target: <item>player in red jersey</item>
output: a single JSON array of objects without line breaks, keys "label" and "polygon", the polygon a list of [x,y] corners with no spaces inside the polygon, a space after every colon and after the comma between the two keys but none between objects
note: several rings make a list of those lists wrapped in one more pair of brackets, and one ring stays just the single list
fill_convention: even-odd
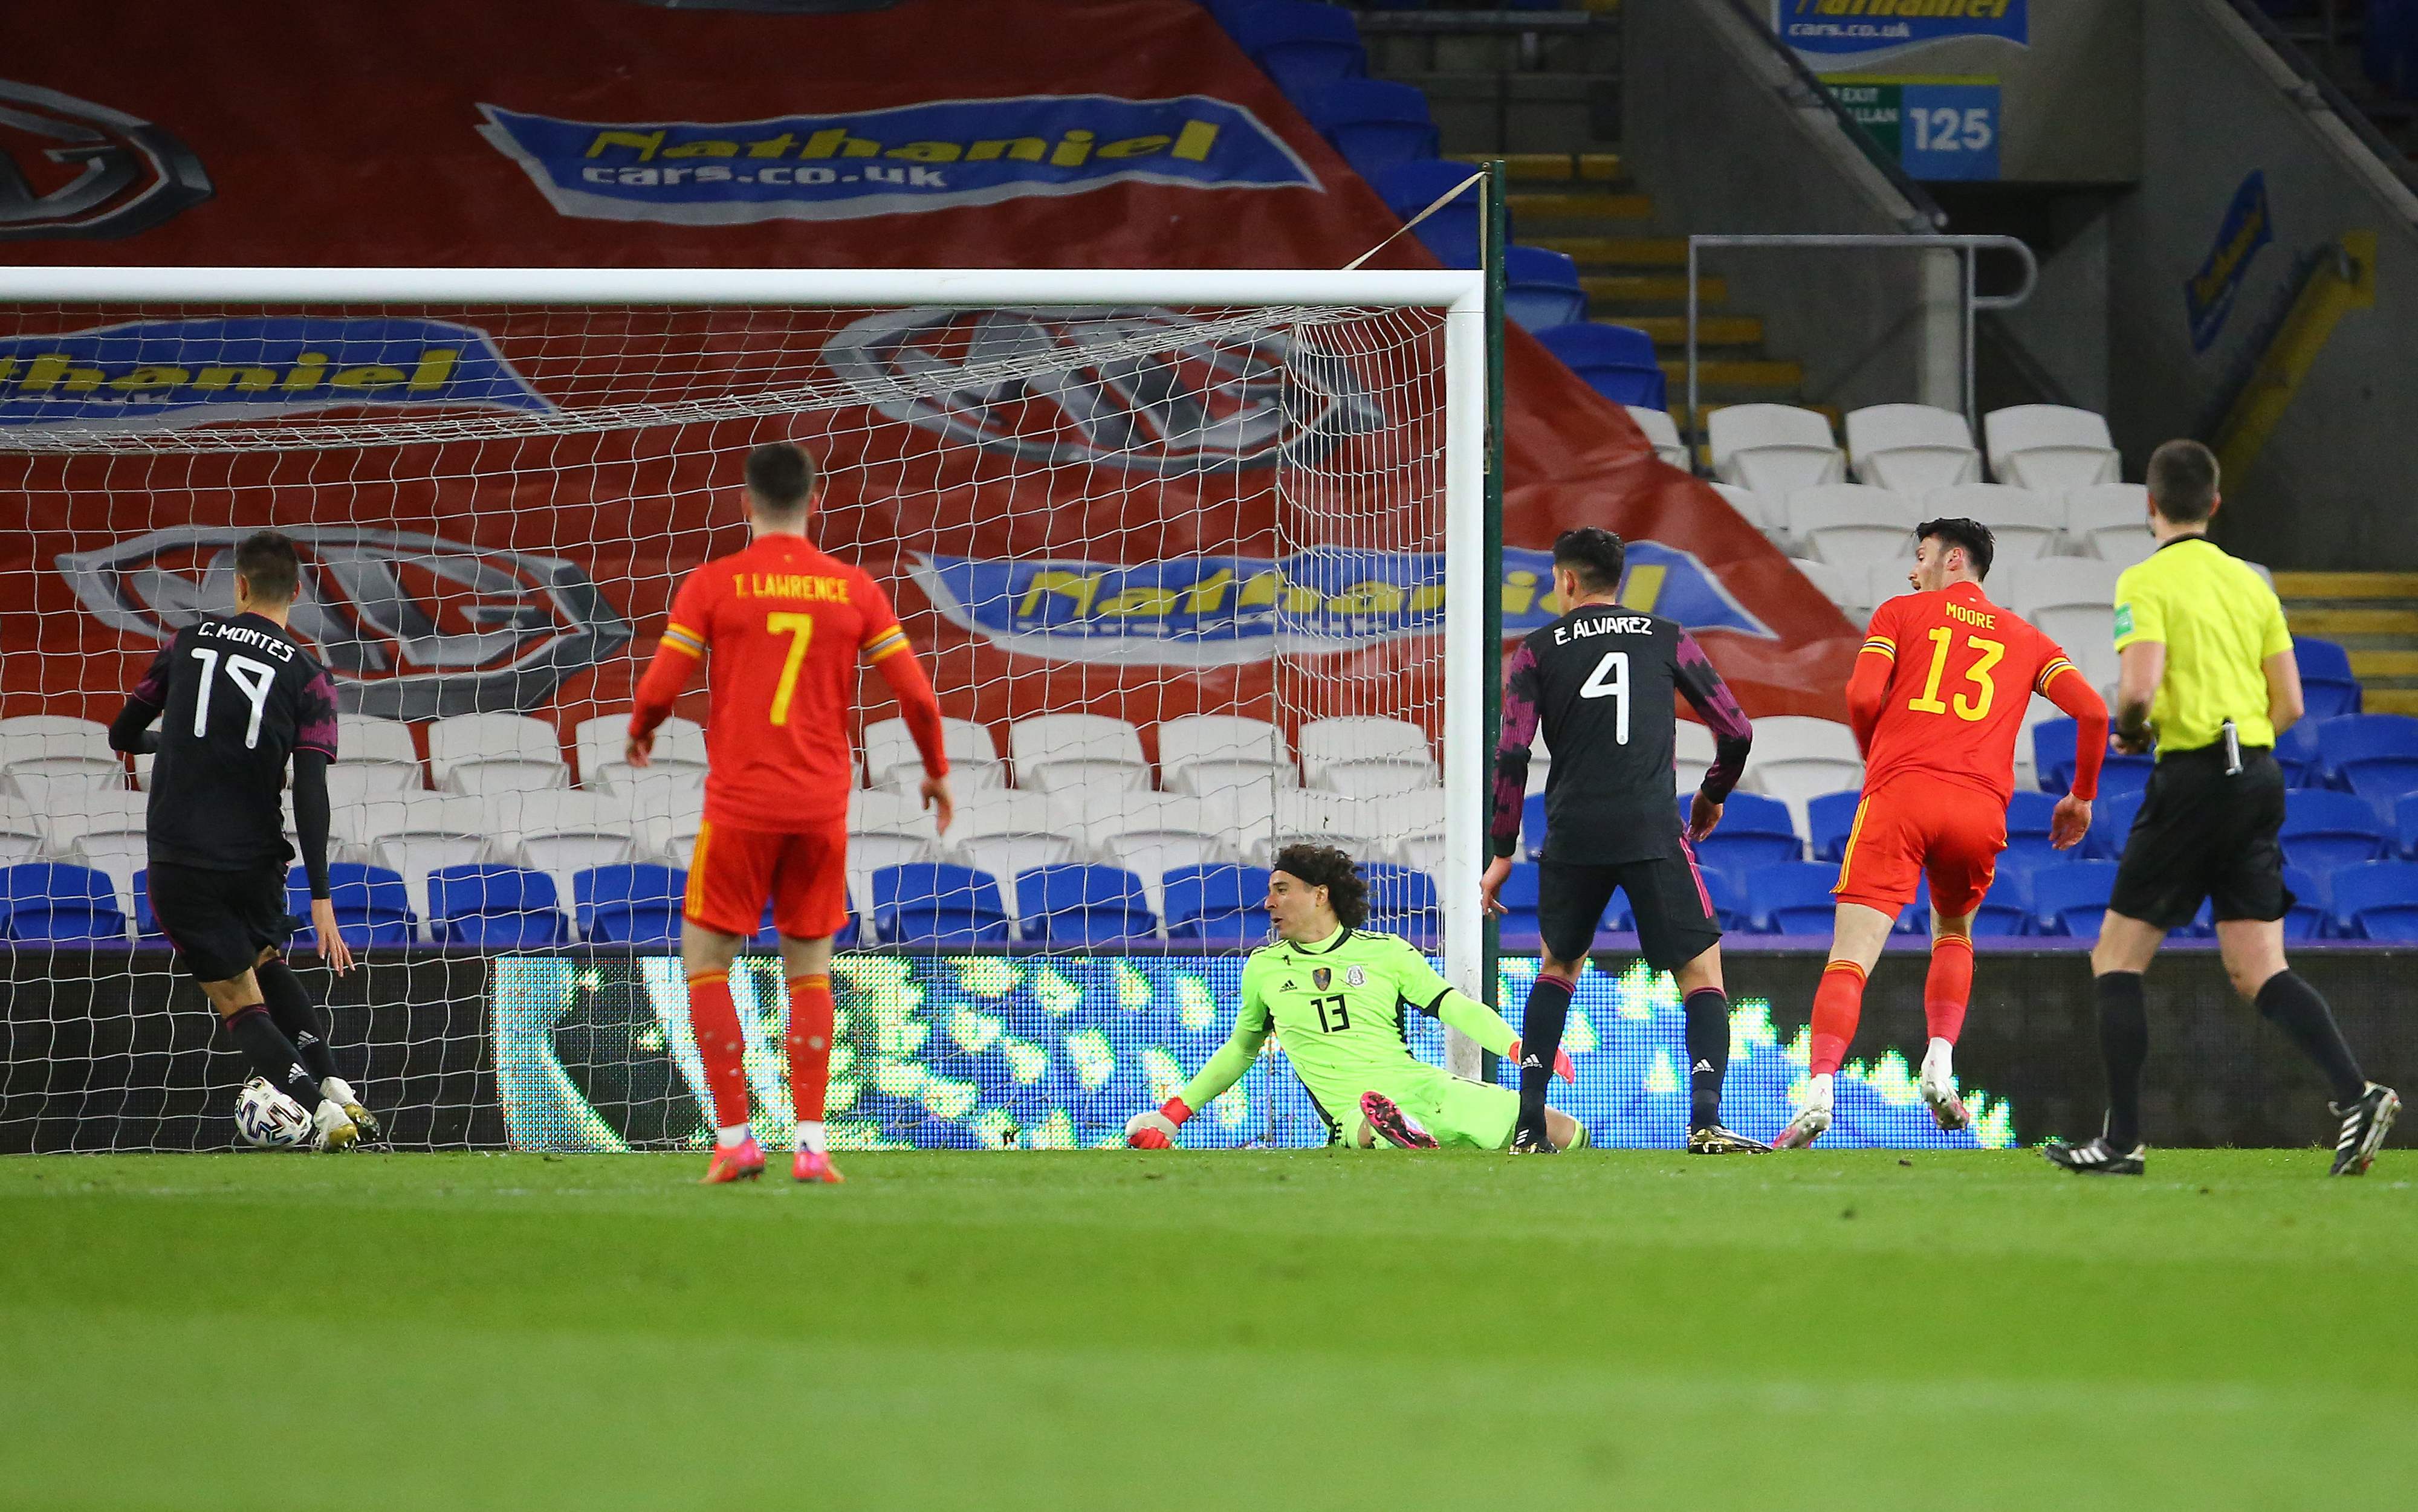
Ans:
[{"label": "player in red jersey", "polygon": [[792,1009],[787,1040],[797,1131],[793,1175],[800,1181],[836,1182],[821,1123],[834,1013],[829,972],[834,937],[846,922],[847,810],[854,780],[849,715],[859,659],[872,663],[896,699],[924,762],[923,799],[944,832],[953,816],[938,703],[884,593],[867,573],[821,553],[804,538],[817,487],[814,464],[799,447],[776,443],[752,451],[743,469],[753,543],[692,572],[674,599],[666,630],[635,696],[626,757],[635,768],[648,766],[654,736],[699,660],[709,658],[709,762],[703,818],[689,868],[682,945],[693,1026],[713,1103],[718,1139],[706,1184],[760,1177],[765,1158],[749,1131],[749,1091],[728,972],[742,940],[754,933],[770,897]]},{"label": "player in red jersey", "polygon": [[1919,526],[1913,594],[1892,600],[1876,610],[1846,692],[1850,721],[1866,758],[1865,784],[1839,876],[1833,946],[1812,1008],[1811,1091],[1777,1147],[1808,1146],[1830,1125],[1832,1080],[1856,1030],[1865,982],[1898,916],[1928,875],[1933,910],[1932,954],[1924,998],[1929,1041],[1920,1081],[1921,1094],[1943,1129],[1962,1128],[1970,1121],[1953,1083],[1952,1054],[1971,991],[1973,919],[1992,882],[2013,787],[2012,755],[2030,696],[2039,692],[2078,721],[2076,775],[2052,815],[2052,846],[2070,849],[2087,834],[2109,727],[2103,698],[2049,637],[1986,597],[1982,588],[1996,547],[1989,529],[1969,519],[1938,519]]}]

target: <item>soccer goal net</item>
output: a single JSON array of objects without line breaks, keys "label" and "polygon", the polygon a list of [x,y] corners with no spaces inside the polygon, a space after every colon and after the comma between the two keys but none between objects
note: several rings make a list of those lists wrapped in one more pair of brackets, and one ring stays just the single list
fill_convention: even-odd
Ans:
[{"label": "soccer goal net", "polygon": [[[176,626],[233,609],[233,549],[263,526],[294,537],[305,567],[291,626],[334,674],[344,715],[332,780],[337,909],[366,967],[332,982],[298,939],[307,982],[329,994],[338,1057],[402,1145],[612,1149],[688,1144],[704,1129],[675,941],[706,756],[702,680],[643,774],[620,761],[630,695],[685,572],[748,541],[738,466],[754,444],[797,440],[823,469],[815,541],[885,584],[942,699],[958,814],[945,836],[916,803],[917,756],[877,679],[865,686],[830,1125],[842,1146],[1101,1144],[1197,1065],[1231,1027],[1240,949],[1265,937],[1263,866],[1295,838],[1338,845],[1365,863],[1374,919],[1434,948],[1459,986],[1478,991],[1484,787],[1483,337],[1477,274],[1304,273],[14,269],[0,280],[0,488],[28,517],[5,573],[0,841],[11,958],[0,1150],[224,1147],[243,1067],[145,906],[146,761],[112,752],[105,725]],[[1317,1115],[1273,1058],[1186,1134],[1197,1142],[1314,1142]],[[768,962],[735,978],[768,1143],[785,1135],[780,974]]]}]

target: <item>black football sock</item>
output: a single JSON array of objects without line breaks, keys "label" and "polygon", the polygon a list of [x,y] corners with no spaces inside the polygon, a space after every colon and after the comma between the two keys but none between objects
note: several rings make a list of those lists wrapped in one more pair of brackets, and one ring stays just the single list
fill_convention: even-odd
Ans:
[{"label": "black football sock", "polygon": [[2365,1077],[2343,1038],[2324,999],[2303,979],[2288,969],[2267,980],[2254,1000],[2260,1014],[2285,1031],[2331,1083],[2335,1103],[2346,1104],[2359,1098],[2365,1091]]},{"label": "black football sock", "polygon": [[1690,1067],[1691,1113],[1690,1127],[1692,1132],[1720,1124],[1720,1103],[1730,1046],[1729,1003],[1722,989],[1707,987],[1690,994],[1685,1000],[1685,1033]]},{"label": "black football sock", "polygon": [[2140,1142],[2140,1081],[2149,1048],[2142,974],[2135,972],[2108,972],[2095,978],[2099,1000],[2099,1032],[2108,1092],[2107,1140],[2120,1151],[2129,1151]]},{"label": "black football sock", "polygon": [[1532,1128],[1542,1126],[1549,1086],[1562,1040],[1574,986],[1572,980],[1540,972],[1534,982],[1524,1010],[1522,1033],[1520,1077],[1520,1123]]},{"label": "black football sock", "polygon": [[298,1050],[260,1003],[245,1006],[224,1020],[227,1030],[259,1073],[272,1085],[293,1098],[308,1115],[324,1100],[317,1080],[304,1065]]},{"label": "black football sock", "polygon": [[287,962],[274,958],[255,968],[255,974],[268,1015],[292,1044],[308,1072],[322,1080],[339,1077],[328,1041],[329,1022],[325,1011],[313,1000]]}]

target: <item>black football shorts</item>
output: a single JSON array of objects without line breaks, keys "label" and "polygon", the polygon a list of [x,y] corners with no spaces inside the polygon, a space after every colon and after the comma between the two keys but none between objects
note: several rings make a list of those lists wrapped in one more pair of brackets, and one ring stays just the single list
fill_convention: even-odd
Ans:
[{"label": "black football shorts", "polygon": [[146,869],[145,888],[151,909],[161,930],[176,949],[181,965],[200,983],[235,979],[256,965],[263,948],[283,950],[299,923],[288,910],[284,866],[275,864],[240,871],[220,871],[156,862]]},{"label": "black football shorts", "polygon": [[2278,836],[2286,814],[2285,775],[2270,749],[2244,748],[2239,775],[2227,776],[2220,747],[2163,755],[2154,768],[2142,805],[2126,838],[2111,896],[2110,910],[2168,930],[2189,924],[2206,898],[2217,922],[2281,920],[2295,901],[2283,883],[2284,859]]},{"label": "black football shorts", "polygon": [[1673,971],[1718,943],[1722,934],[1701,877],[1683,845],[1678,855],[1609,864],[1571,863],[1545,858],[1538,863],[1538,931],[1549,955],[1561,961],[1580,961],[1591,951],[1606,909],[1615,890],[1626,893],[1634,919],[1642,955],[1655,970]]}]

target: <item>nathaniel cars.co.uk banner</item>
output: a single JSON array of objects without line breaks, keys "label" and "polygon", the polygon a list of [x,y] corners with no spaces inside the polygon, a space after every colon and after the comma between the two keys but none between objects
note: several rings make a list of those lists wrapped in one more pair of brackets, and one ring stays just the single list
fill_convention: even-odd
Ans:
[{"label": "nathaniel cars.co.uk banner", "polygon": [[[1394,643],[1441,624],[1443,564],[1432,544],[1321,539],[1315,513],[1277,529],[1277,460],[1364,445],[1405,389],[1328,374],[1315,410],[1273,404],[1135,444],[1181,392],[1120,417],[1057,409],[1046,428],[996,397],[901,404],[883,374],[1085,336],[1050,312],[834,312],[773,330],[741,312],[600,313],[583,325],[542,311],[9,311],[0,329],[0,429],[145,431],[391,418],[400,444],[363,455],[0,456],[0,487],[27,518],[0,549],[6,710],[109,715],[170,623],[224,602],[227,545],[265,523],[297,531],[313,564],[297,627],[319,644],[357,710],[406,717],[511,706],[570,721],[621,707],[682,571],[745,540],[734,481],[738,450],[775,435],[806,440],[831,466],[819,542],[888,584],[954,714],[993,722],[1050,709],[1122,712],[1144,725],[1171,711],[1273,708],[1272,650],[1311,681],[1337,667],[1334,711],[1400,712],[1382,668]],[[1396,220],[1191,0],[1024,0],[670,7],[632,0],[427,0],[406,8],[330,7],[279,0],[219,8],[130,0],[16,23],[0,71],[0,239],[18,263],[360,266],[1339,267],[1398,229]],[[1687,620],[1752,711],[1833,714],[1855,642],[1836,610],[1705,485],[1659,463],[1634,426],[1515,328],[1507,351],[1506,634],[1548,617],[1549,543],[1560,528],[1598,523],[1633,541],[1630,597]],[[823,395],[794,414],[513,442],[447,436],[442,421],[781,388]],[[1182,330],[1163,381],[1287,355]],[[1377,266],[1430,266],[1406,237]],[[375,58],[380,88],[350,88]]]}]

